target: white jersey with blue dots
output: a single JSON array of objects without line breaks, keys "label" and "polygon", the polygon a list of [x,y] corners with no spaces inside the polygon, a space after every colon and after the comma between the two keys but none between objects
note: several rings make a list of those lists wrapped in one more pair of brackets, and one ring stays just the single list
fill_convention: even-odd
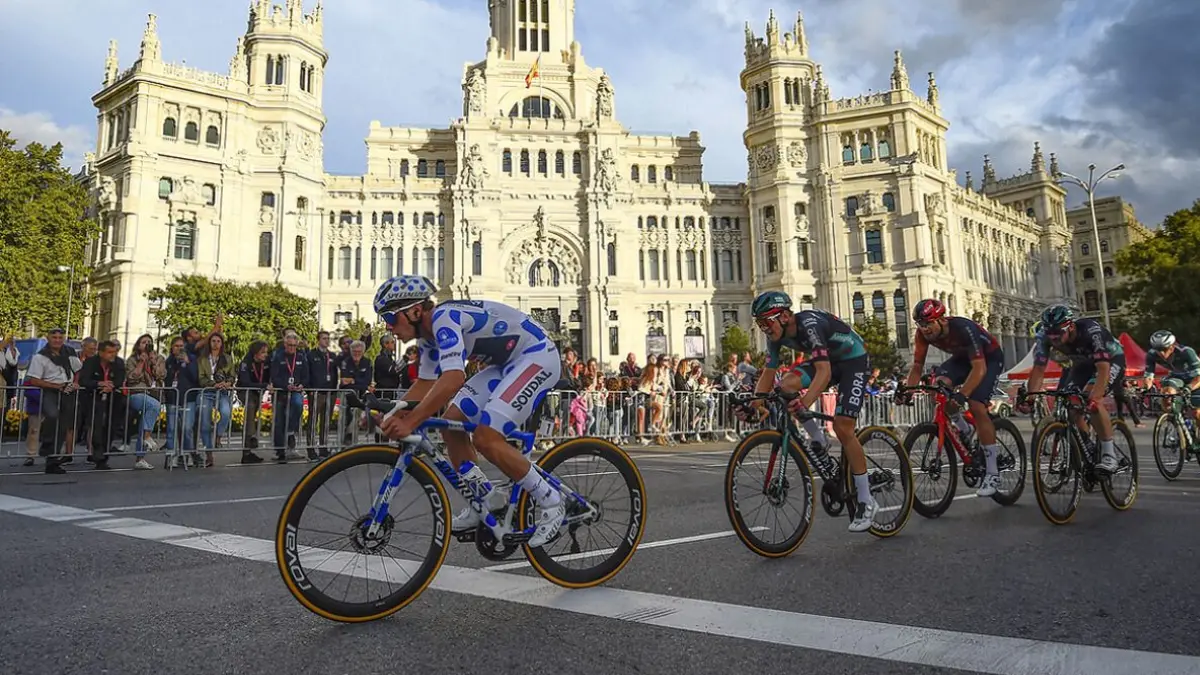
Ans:
[{"label": "white jersey with blue dots", "polygon": [[558,351],[542,326],[525,313],[502,303],[490,301],[451,300],[434,307],[432,318],[434,340],[422,340],[419,345],[420,356],[419,379],[434,380],[445,371],[464,370],[467,362],[474,359],[484,367],[464,385],[451,403],[460,409],[470,421],[492,427],[507,435],[525,423],[544,397],[560,381],[561,359]]}]

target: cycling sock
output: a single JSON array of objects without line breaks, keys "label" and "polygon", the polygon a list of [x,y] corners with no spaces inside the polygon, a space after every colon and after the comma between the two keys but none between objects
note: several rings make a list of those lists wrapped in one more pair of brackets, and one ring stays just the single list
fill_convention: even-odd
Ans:
[{"label": "cycling sock", "polygon": [[561,496],[541,475],[535,467],[531,465],[529,471],[519,482],[522,489],[526,490],[534,501],[540,505],[555,505],[561,500]]},{"label": "cycling sock", "polygon": [[1114,441],[1110,439],[1108,440],[1101,440],[1100,442],[1101,458],[1106,457],[1115,457]]},{"label": "cycling sock", "polygon": [[997,459],[1000,448],[998,444],[984,445],[983,448],[985,454],[987,474],[992,475],[998,474]]},{"label": "cycling sock", "polygon": [[803,427],[813,441],[824,447],[828,447],[829,443],[824,430],[820,421],[813,419],[808,419],[803,422]]},{"label": "cycling sock", "polygon": [[853,475],[857,494],[857,498],[860,503],[865,503],[874,499],[871,494],[867,473]]},{"label": "cycling sock", "polygon": [[952,420],[959,431],[964,436],[970,433],[972,429],[970,424],[966,421],[964,416],[961,412],[953,416]]}]

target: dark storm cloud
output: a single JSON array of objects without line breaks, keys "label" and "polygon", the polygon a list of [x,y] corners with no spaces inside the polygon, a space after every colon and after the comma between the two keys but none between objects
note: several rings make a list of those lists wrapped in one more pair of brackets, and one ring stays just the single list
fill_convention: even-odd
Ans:
[{"label": "dark storm cloud", "polygon": [[1047,23],[1058,17],[1065,7],[1069,4],[1069,0],[1006,0],[1002,2],[992,2],[985,0],[955,0],[954,4],[965,22],[978,31],[990,29],[1008,30],[1019,25]]},{"label": "dark storm cloud", "polygon": [[1181,158],[1200,158],[1200,79],[1196,72],[1200,62],[1200,1],[1137,0],[1124,18],[1110,27],[1088,56],[1076,64],[1086,81],[1092,82],[1087,99],[1091,105],[1115,111],[1126,123],[1121,125],[1127,130],[1141,129],[1171,154]]}]

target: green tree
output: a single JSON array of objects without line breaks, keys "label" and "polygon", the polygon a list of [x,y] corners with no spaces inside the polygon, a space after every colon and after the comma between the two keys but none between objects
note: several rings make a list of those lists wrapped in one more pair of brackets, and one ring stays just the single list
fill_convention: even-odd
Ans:
[{"label": "green tree", "polygon": [[1115,257],[1118,270],[1124,279],[1120,288],[1108,290],[1127,304],[1129,333],[1144,346],[1150,334],[1156,330],[1167,329],[1175,333],[1181,343],[1193,344],[1200,340],[1200,269],[1200,198],[1190,208],[1180,210],[1166,217],[1152,237],[1124,248]]},{"label": "green tree", "polygon": [[312,344],[318,327],[314,300],[296,295],[278,283],[260,283],[249,284],[223,280],[214,280],[196,275],[179,276],[164,288],[154,288],[146,294],[150,300],[161,302],[158,318],[166,340],[189,326],[205,331],[211,328],[217,316],[224,316],[223,332],[232,353],[240,354],[256,339],[266,340],[273,348],[285,329],[290,328]]},{"label": "green tree", "polygon": [[856,322],[854,328],[864,341],[872,368],[878,368],[882,374],[889,373],[905,368],[906,363],[900,354],[894,342],[890,337],[886,321],[873,317],[867,317]]},{"label": "green tree", "polygon": [[[83,263],[86,243],[99,231],[95,221],[85,217],[89,195],[62,164],[63,148],[61,143],[50,147],[31,142],[21,150],[16,149],[16,142],[7,131],[0,129],[0,334],[23,333],[33,330],[40,332],[55,326],[63,326],[74,336],[79,335],[89,298],[83,292],[90,269]],[[74,266],[74,291],[70,295],[72,326],[65,326],[71,273],[58,272],[60,266]]]},{"label": "green tree", "polygon": [[721,350],[720,361],[716,365],[718,369],[722,370],[732,354],[737,354],[740,362],[742,353],[753,352],[751,339],[748,333],[736,325],[729,325],[721,338]]},{"label": "green tree", "polygon": [[336,349],[336,343],[342,337],[347,336],[357,340],[367,335],[371,336],[371,343],[363,354],[373,362],[381,349],[380,340],[387,331],[386,326],[381,322],[370,324],[364,319],[360,317],[349,322],[345,330],[333,333],[333,344],[332,348]]}]

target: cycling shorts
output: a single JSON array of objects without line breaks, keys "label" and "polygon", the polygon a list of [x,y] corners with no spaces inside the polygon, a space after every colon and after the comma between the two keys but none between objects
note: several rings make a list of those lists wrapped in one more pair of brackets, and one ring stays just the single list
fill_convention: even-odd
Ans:
[{"label": "cycling shorts", "polygon": [[[986,405],[990,404],[996,385],[1003,371],[1003,356],[1001,351],[990,356],[986,361],[986,373],[982,381],[973,391],[969,399]],[[936,376],[948,379],[956,387],[961,386],[969,377],[972,367],[971,359],[964,357],[954,357],[940,364],[936,370]]]},{"label": "cycling shorts", "polygon": [[[871,370],[868,357],[864,355],[841,361],[830,361],[831,373],[829,386],[838,386],[838,396],[834,415],[852,418],[858,418],[866,395],[865,386]],[[808,388],[815,374],[816,362],[807,361],[792,367],[789,371],[800,376],[802,381],[802,388]]]},{"label": "cycling shorts", "polygon": [[[1073,389],[1081,392],[1089,385],[1094,384],[1096,373],[1096,363],[1091,362],[1073,365],[1066,376],[1060,379],[1059,390],[1063,391]],[[1125,377],[1126,365],[1125,356],[1121,355],[1112,359],[1108,380],[1105,385],[1104,395],[1112,394],[1115,385]]]},{"label": "cycling shorts", "polygon": [[506,436],[521,429],[540,405],[545,397],[560,380],[562,363],[560,355],[556,347],[547,340],[547,346],[539,351],[521,353],[503,366],[495,365],[484,367],[465,383],[451,403],[460,409],[468,421],[493,428]]}]

